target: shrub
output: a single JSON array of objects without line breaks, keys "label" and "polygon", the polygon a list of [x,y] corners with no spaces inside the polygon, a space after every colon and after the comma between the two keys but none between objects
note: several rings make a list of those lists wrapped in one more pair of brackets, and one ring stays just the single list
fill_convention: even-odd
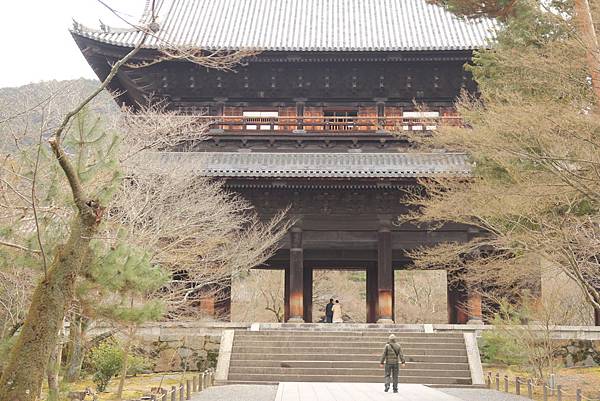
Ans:
[{"label": "shrub", "polygon": [[151,365],[150,361],[146,358],[142,356],[136,355],[130,355],[128,359],[128,363],[127,376],[135,376],[138,374],[143,373],[149,370]]},{"label": "shrub", "polygon": [[482,333],[481,343],[479,347],[483,362],[490,363],[495,363],[509,365],[521,365],[526,361],[526,357],[516,341],[504,331],[490,330]]},{"label": "shrub", "polygon": [[96,385],[97,390],[100,392],[104,392],[112,377],[119,373],[122,367],[124,358],[124,353],[121,347],[114,341],[106,341],[91,350],[89,358],[94,372],[92,379]]}]

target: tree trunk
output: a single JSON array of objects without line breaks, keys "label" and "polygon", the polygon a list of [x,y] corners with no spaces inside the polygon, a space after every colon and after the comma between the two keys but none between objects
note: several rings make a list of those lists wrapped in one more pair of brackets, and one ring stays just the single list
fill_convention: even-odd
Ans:
[{"label": "tree trunk", "polygon": [[79,380],[84,354],[85,334],[88,324],[88,319],[78,314],[73,320],[70,325],[69,336],[70,352],[68,357],[67,366],[64,379],[65,382],[71,383]]},{"label": "tree trunk", "polygon": [[59,376],[62,357],[62,348],[63,348],[61,339],[59,334],[57,338],[56,345],[53,350],[50,358],[47,371],[48,393],[47,401],[58,401],[60,392],[59,385]]},{"label": "tree trunk", "polygon": [[116,396],[117,400],[121,400],[125,382],[126,377],[129,366],[129,356],[135,330],[132,326],[128,330],[128,334],[124,350],[123,362],[120,377],[117,391]]},{"label": "tree trunk", "polygon": [[66,310],[73,297],[76,279],[80,269],[88,264],[91,256],[90,240],[97,231],[99,220],[94,207],[81,210],[72,223],[70,235],[66,244],[59,248],[46,277],[38,284],[34,292],[28,314],[16,343],[12,350],[0,380],[0,400],[21,401],[34,401],[40,392],[49,358],[56,343]]},{"label": "tree trunk", "polygon": [[592,85],[596,98],[596,106],[600,105],[600,51],[598,46],[598,42],[595,30],[588,0],[575,0],[574,3],[575,16],[578,24],[581,36],[586,52],[586,60],[589,72],[592,79]]}]

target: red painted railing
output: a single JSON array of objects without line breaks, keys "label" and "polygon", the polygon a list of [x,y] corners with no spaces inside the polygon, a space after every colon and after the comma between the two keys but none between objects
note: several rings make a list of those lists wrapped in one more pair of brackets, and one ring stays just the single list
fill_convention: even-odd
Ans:
[{"label": "red painted railing", "polygon": [[421,117],[344,117],[310,116],[298,117],[294,116],[264,117],[232,116],[198,116],[198,120],[212,128],[227,131],[254,131],[258,133],[271,131],[288,132],[300,131],[313,132],[334,132],[338,133],[355,132],[400,131],[434,131],[442,125],[460,126],[464,125],[460,116]]}]

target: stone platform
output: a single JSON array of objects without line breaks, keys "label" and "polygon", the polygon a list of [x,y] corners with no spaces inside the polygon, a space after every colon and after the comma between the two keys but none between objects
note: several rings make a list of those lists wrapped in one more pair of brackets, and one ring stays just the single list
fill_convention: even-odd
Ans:
[{"label": "stone platform", "polygon": [[383,384],[365,383],[312,383],[284,382],[279,384],[275,401],[382,401],[386,400],[407,401],[461,401],[460,399],[428,387],[417,384],[399,384],[399,394],[394,394],[391,390],[387,393],[383,392]]}]

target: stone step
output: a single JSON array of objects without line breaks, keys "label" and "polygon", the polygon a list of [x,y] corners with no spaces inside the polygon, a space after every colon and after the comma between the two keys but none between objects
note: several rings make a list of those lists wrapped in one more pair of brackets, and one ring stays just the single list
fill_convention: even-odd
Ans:
[{"label": "stone step", "polygon": [[251,331],[247,330],[237,330],[235,335],[246,336],[269,336],[273,335],[282,336],[320,336],[336,336],[341,337],[352,336],[371,337],[375,336],[385,338],[391,334],[395,334],[397,337],[408,338],[424,338],[435,337],[463,338],[463,333],[457,333],[448,332],[438,333],[410,332],[399,332],[387,330],[352,331],[348,330],[338,331],[312,330],[303,331],[283,330]]},{"label": "stone step", "polygon": [[[267,367],[274,368],[278,367],[287,368],[342,368],[379,368],[379,361],[375,360],[361,361],[343,360],[345,361],[333,361],[327,360],[317,361],[305,360],[307,361],[289,360],[235,360],[231,365],[237,367]],[[468,363],[447,363],[441,362],[437,363],[419,362],[407,362],[405,369],[412,369],[447,370],[458,370],[469,369]]]},{"label": "stone step", "polygon": [[[252,374],[275,375],[330,376],[368,376],[381,377],[383,374],[383,368],[289,368],[241,367],[232,366],[230,369],[230,374],[239,374],[248,375]],[[468,369],[456,370],[438,370],[434,373],[426,369],[418,369],[404,368],[400,369],[400,377],[446,377],[467,378],[471,378],[470,371]]]},{"label": "stone step", "polygon": [[423,326],[408,324],[385,324],[363,323],[347,323],[337,324],[315,323],[260,323],[260,331],[388,331],[412,333],[420,333],[424,332]]},{"label": "stone step", "polygon": [[[314,341],[318,342],[323,341],[350,341],[352,342],[365,341],[384,343],[388,341],[388,335],[366,336],[322,336],[318,335],[306,336],[284,335],[273,334],[271,335],[259,335],[235,333],[235,339],[243,341]],[[413,343],[432,342],[448,344],[453,343],[457,343],[464,344],[464,336],[440,336],[414,337],[396,336],[398,342],[403,343]]]},{"label": "stone step", "polygon": [[[234,345],[232,351],[234,353],[249,353],[280,354],[288,351],[295,354],[315,353],[332,354],[361,354],[380,355],[382,352],[382,347],[320,347],[315,346],[309,347],[305,346],[291,347],[250,347]],[[423,348],[403,347],[403,352],[405,356],[431,355],[456,356],[467,356],[466,348],[457,349],[441,349]]]},{"label": "stone step", "polygon": [[[320,348],[326,347],[334,350],[338,348],[366,348],[383,350],[385,342],[369,341],[347,341],[335,342],[323,341],[319,342],[311,341],[296,341],[292,340],[284,341],[275,341],[271,340],[259,341],[249,341],[241,339],[234,339],[234,347],[259,348],[291,348],[291,349],[317,346]],[[465,349],[465,343],[459,343],[416,342],[412,343],[399,342],[403,350],[406,349],[439,349],[458,350]]]},{"label": "stone step", "polygon": [[[277,375],[266,375],[253,373],[255,374],[229,374],[228,383],[239,381],[250,382],[266,382],[270,383],[289,382],[351,382],[374,383],[384,383],[383,373],[377,376],[366,375],[368,376],[352,375],[329,375],[325,376],[319,375],[289,375],[285,374]],[[400,376],[399,383],[430,384],[445,384],[447,385],[468,384],[472,383],[470,378],[454,377],[437,377],[433,376],[427,377],[408,377]]]},{"label": "stone step", "polygon": [[[316,353],[293,354],[288,352],[280,353],[264,353],[248,352],[244,353],[234,352],[231,356],[231,361],[249,360],[281,361],[283,360],[292,361],[378,361],[381,353],[363,354],[354,354],[354,353],[334,355],[325,353]],[[411,362],[444,363],[468,363],[468,359],[466,355],[458,356],[449,356],[436,354],[434,355],[405,355],[406,361]]]}]

